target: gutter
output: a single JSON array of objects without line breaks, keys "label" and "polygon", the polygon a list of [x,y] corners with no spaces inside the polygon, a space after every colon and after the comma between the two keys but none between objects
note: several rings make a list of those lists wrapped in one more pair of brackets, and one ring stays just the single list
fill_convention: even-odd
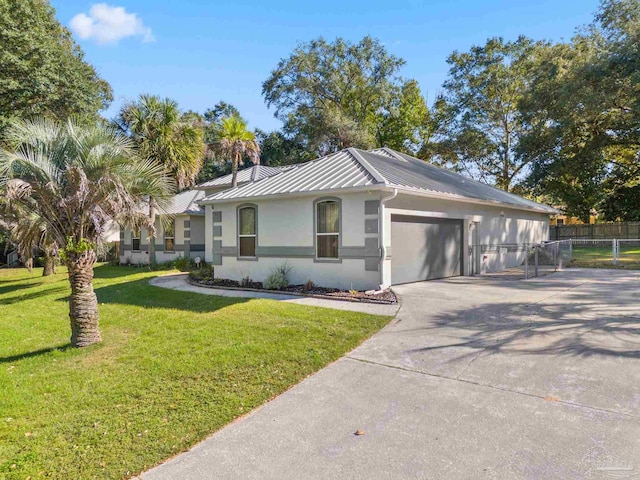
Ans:
[{"label": "gutter", "polygon": [[387,250],[384,238],[386,220],[385,222],[385,206],[386,202],[395,198],[398,193],[398,189],[394,188],[392,193],[388,196],[380,198],[379,224],[380,222],[379,235],[380,249],[381,253],[380,262],[380,288],[381,290],[389,286],[384,284],[385,262],[387,255]]}]

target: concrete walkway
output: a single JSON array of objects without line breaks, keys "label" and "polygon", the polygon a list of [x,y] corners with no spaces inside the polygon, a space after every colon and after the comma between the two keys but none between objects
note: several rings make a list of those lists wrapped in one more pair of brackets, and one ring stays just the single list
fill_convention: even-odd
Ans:
[{"label": "concrete walkway", "polygon": [[231,424],[190,450],[142,475],[142,480],[184,479],[574,479],[640,478],[640,272],[593,270],[572,270],[529,281],[493,280],[461,277],[454,279],[406,285],[398,288],[404,302],[396,320],[354,351],[237,422]]},{"label": "concrete walkway", "polygon": [[318,307],[360,312],[378,315],[395,316],[399,308],[399,304],[379,304],[354,302],[281,294],[276,294],[268,292],[262,292],[202,287],[190,284],[186,282],[187,274],[180,273],[160,276],[150,280],[150,284],[159,287],[208,295],[244,298],[258,298],[271,299],[285,302]]}]

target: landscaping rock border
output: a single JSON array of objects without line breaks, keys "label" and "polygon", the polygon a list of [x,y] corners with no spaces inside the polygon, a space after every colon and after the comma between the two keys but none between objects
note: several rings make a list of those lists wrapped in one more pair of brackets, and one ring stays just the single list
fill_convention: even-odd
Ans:
[{"label": "landscaping rock border", "polygon": [[[305,293],[296,291],[280,290],[271,290],[263,288],[252,288],[221,285],[213,285],[194,280],[187,276],[186,281],[191,285],[213,289],[269,293],[293,296],[315,298],[329,300],[334,300],[355,303],[361,303],[384,304],[389,305],[398,304],[398,298],[391,288],[386,290],[378,296],[386,296],[389,298],[371,298],[373,295],[359,297],[353,296],[349,292],[337,290],[331,294]],[[336,295],[338,293],[344,295]]]}]

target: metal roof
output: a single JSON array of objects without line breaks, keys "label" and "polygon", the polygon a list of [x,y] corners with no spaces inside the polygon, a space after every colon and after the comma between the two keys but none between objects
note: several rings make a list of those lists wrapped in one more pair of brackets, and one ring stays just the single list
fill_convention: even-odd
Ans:
[{"label": "metal roof", "polygon": [[[238,171],[237,176],[237,180],[238,184],[242,184],[257,181],[280,173],[284,169],[281,167],[272,167],[260,165],[252,166]],[[204,189],[217,187],[231,185],[232,181],[232,174],[228,174],[208,181],[200,184],[195,187],[197,189]]]},{"label": "metal roof", "polygon": [[169,205],[164,213],[173,215],[178,214],[204,214],[204,208],[197,203],[196,203],[204,198],[205,194],[203,191],[197,190],[188,190],[177,194],[172,198]]},{"label": "metal roof", "polygon": [[277,175],[233,189],[229,189],[206,197],[203,201],[207,202],[211,200],[236,199],[286,193],[310,192],[322,190],[329,190],[372,185],[378,182],[355,157],[348,149],[312,161],[301,164],[297,168],[286,170]]},{"label": "metal roof", "polygon": [[207,196],[200,202],[213,203],[277,195],[371,187],[371,189],[390,188],[397,188],[404,191],[429,194],[460,199],[471,199],[486,202],[495,202],[516,208],[533,209],[555,214],[555,209],[475,181],[446,169],[440,168],[408,155],[386,148],[382,148],[370,151],[349,148],[300,165],[298,167],[258,181]]},{"label": "metal roof", "polygon": [[[459,196],[481,200],[503,203],[520,207],[546,210],[550,213],[556,213],[556,210],[550,207],[471,179],[467,177],[423,161],[411,156],[385,147],[365,152],[365,157],[373,167],[379,171],[394,186],[403,187]],[[389,159],[395,160],[390,163]]]}]

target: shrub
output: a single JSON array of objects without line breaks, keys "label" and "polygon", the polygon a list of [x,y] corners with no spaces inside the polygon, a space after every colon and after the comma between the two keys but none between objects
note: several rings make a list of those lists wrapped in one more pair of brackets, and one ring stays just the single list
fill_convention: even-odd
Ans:
[{"label": "shrub", "polygon": [[149,269],[153,271],[159,271],[170,270],[174,269],[174,261],[167,261],[163,262],[159,262],[154,266],[149,265]]},{"label": "shrub", "polygon": [[289,285],[289,281],[288,276],[292,268],[286,261],[284,263],[274,268],[271,274],[267,278],[264,283],[264,288],[271,290],[281,290],[287,288]]},{"label": "shrub", "polygon": [[189,257],[183,257],[181,256],[174,260],[173,263],[174,268],[183,272],[187,272],[192,270],[196,268],[195,261]]},{"label": "shrub", "polygon": [[316,287],[315,283],[311,280],[309,279],[303,286],[303,290],[307,292],[311,291],[316,288]]},{"label": "shrub", "polygon": [[240,286],[246,288],[253,288],[254,283],[252,279],[248,276],[243,278],[242,279],[240,282]]},{"label": "shrub", "polygon": [[287,288],[289,284],[288,278],[280,272],[272,272],[267,278],[264,283],[264,288],[271,290],[281,290]]},{"label": "shrub", "polygon": [[213,266],[206,266],[198,270],[194,270],[189,273],[189,278],[193,280],[213,280],[215,271]]}]

